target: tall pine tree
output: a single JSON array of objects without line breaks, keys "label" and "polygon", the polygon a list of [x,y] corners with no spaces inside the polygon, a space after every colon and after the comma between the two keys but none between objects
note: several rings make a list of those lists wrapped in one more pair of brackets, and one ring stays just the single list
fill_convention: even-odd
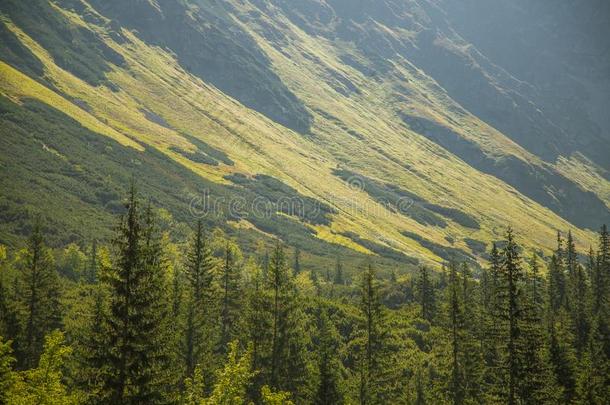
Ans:
[{"label": "tall pine tree", "polygon": [[430,273],[426,266],[420,267],[419,288],[419,296],[421,308],[421,317],[429,322],[432,322],[434,316],[435,308],[435,293],[433,284],[430,278]]},{"label": "tall pine tree", "polygon": [[[203,363],[210,365],[213,346],[212,337],[212,289],[213,275],[216,265],[209,244],[208,240],[204,234],[202,222],[199,220],[194,234],[186,255],[184,270],[188,285],[188,296],[186,304],[186,322],[184,336],[184,347],[185,369],[186,376],[191,378],[198,364]],[[211,367],[207,367],[208,374],[203,377],[211,378]]]},{"label": "tall pine tree", "polygon": [[108,340],[108,354],[105,360],[106,373],[104,377],[101,403],[124,404],[153,404],[166,403],[171,388],[168,373],[168,358],[165,347],[167,323],[166,310],[168,303],[166,292],[163,255],[151,207],[142,214],[135,188],[132,184],[126,211],[122,218],[114,241],[117,257],[110,271],[109,283],[110,299],[110,310],[106,320]]},{"label": "tall pine tree", "polygon": [[343,365],[338,357],[338,353],[340,348],[340,337],[326,311],[322,311],[319,328],[318,355],[318,363],[319,381],[314,400],[314,405],[331,405],[344,403],[343,382],[342,378]]},{"label": "tall pine tree", "polygon": [[60,286],[52,255],[45,245],[42,233],[40,219],[36,219],[33,230],[24,253],[23,263],[19,273],[17,287],[17,299],[21,314],[22,332],[19,348],[22,353],[17,353],[22,367],[31,368],[36,366],[43,349],[45,335],[54,329],[59,328],[61,324]]},{"label": "tall pine tree", "polygon": [[379,404],[386,403],[391,400],[387,396],[388,386],[387,372],[389,373],[387,359],[387,342],[386,313],[380,301],[378,284],[376,278],[376,273],[370,262],[365,268],[361,277],[361,292],[360,311],[363,318],[359,341],[359,367],[360,381],[359,398],[361,404]]},{"label": "tall pine tree", "polygon": [[241,302],[240,272],[236,262],[237,251],[237,247],[227,241],[225,245],[223,263],[221,267],[221,272],[220,277],[222,300],[221,306],[220,335],[220,344],[221,352],[225,353],[229,343],[235,339],[239,331]]}]

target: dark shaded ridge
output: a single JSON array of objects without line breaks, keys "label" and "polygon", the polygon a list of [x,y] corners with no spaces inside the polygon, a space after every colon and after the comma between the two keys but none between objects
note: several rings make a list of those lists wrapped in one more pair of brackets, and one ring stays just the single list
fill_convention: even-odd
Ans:
[{"label": "dark shaded ridge", "polygon": [[479,256],[485,256],[485,255],[487,251],[487,243],[474,239],[469,238],[465,238],[464,240],[466,244],[471,250],[473,253]]},{"label": "dark shaded ridge", "polygon": [[447,223],[442,217],[452,220],[465,227],[476,229],[480,229],[480,226],[476,219],[461,210],[430,203],[413,193],[402,189],[395,185],[387,183],[382,183],[367,177],[345,169],[335,169],[333,174],[370,195],[374,200],[383,205],[388,209],[413,219],[423,225],[429,225],[438,226],[443,228],[447,227]]},{"label": "dark shaded ridge", "polygon": [[[275,73],[267,57],[251,37],[235,25],[216,16],[211,8],[201,8],[175,0],[157,0],[158,9],[148,2],[127,2],[123,0],[94,0],[90,2],[97,11],[127,28],[136,31],[139,37],[150,44],[169,49],[175,54],[181,66],[193,74],[212,84],[225,93],[235,98],[249,108],[256,110],[277,122],[300,133],[308,134],[313,118],[297,97],[289,90]],[[219,2],[216,7],[229,7]]]},{"label": "dark shaded ridge", "polygon": [[447,247],[426,239],[415,233],[407,231],[400,232],[405,236],[418,242],[419,244],[438,256],[448,262],[465,262],[478,267],[478,264],[475,257],[457,248]]},{"label": "dark shaded ridge", "polygon": [[215,148],[198,138],[194,136],[184,133],[180,134],[199,149],[198,150],[206,155],[210,158],[229,166],[233,166],[234,162],[230,159],[226,153],[220,150]]},{"label": "dark shaded ridge", "polygon": [[39,79],[44,73],[42,62],[26,47],[21,43],[14,33],[10,31],[4,22],[0,20],[0,55],[2,55],[2,60],[30,77]]},{"label": "dark shaded ridge", "polygon": [[[104,74],[112,69],[111,64],[123,66],[125,62],[123,57],[104,43],[95,33],[83,27],[73,24],[51,6],[48,1],[40,0],[23,1],[19,0],[5,0],[0,3],[0,11],[8,17],[27,34],[44,47],[51,55],[57,65],[92,85],[110,84]],[[17,46],[10,38],[6,46],[11,47],[10,55],[14,58],[18,56],[19,67],[25,66],[40,79],[41,74],[39,62],[33,61],[32,56],[22,50],[22,46]]]},{"label": "dark shaded ridge", "polygon": [[199,163],[214,166],[218,166],[219,162],[216,160],[198,150],[193,152],[185,150],[179,147],[175,146],[170,146],[169,149],[170,150],[177,153],[195,163]]},{"label": "dark shaded ridge", "polygon": [[301,194],[291,187],[273,177],[259,174],[251,178],[241,174],[233,174],[224,177],[253,194],[254,198],[249,195],[244,195],[248,205],[235,210],[235,219],[239,219],[242,214],[255,222],[260,221],[272,213],[279,212],[295,217],[314,225],[330,225],[331,221],[330,215],[336,212],[330,206],[315,199]]},{"label": "dark shaded ridge", "polygon": [[342,232],[339,234],[347,237],[356,243],[364,247],[372,252],[381,256],[395,260],[401,262],[413,265],[419,264],[419,260],[416,258],[410,257],[399,251],[394,249],[360,237],[361,236],[354,232],[348,231],[346,232]]},{"label": "dark shaded ridge", "polygon": [[[477,144],[464,138],[450,129],[424,118],[402,114],[403,121],[414,131],[433,141],[457,156],[476,169],[496,177],[514,187],[521,193],[548,208],[553,212],[580,227],[594,229],[600,221],[605,222],[610,221],[610,211],[603,202],[594,193],[586,191],[560,174],[549,168],[530,165],[515,157],[509,156],[496,160],[484,154]],[[578,200],[578,204],[572,203]]]}]

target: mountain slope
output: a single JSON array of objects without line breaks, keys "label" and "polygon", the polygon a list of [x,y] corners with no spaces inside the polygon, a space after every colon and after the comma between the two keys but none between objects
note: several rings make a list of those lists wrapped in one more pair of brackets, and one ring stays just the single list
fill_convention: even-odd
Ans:
[{"label": "mountain slope", "polygon": [[[276,234],[288,243],[303,246],[314,257],[329,257],[339,251],[354,258],[370,253],[383,257],[388,266],[445,260],[459,252],[470,261],[482,259],[481,244],[498,239],[509,222],[539,249],[550,250],[556,230],[573,229],[582,248],[593,240],[592,228],[610,220],[610,185],[608,174],[608,128],[591,109],[573,112],[574,121],[560,120],[561,112],[548,110],[553,92],[540,92],[541,80],[522,76],[525,68],[511,66],[483,43],[483,34],[467,30],[471,26],[452,1],[372,1],[320,0],[282,1],[76,0],[23,2],[8,0],[2,2],[0,89],[3,97],[3,172],[23,174],[3,177],[4,205],[11,214],[2,218],[2,241],[9,241],[23,233],[22,203],[44,210],[67,233],[57,238],[64,241],[92,216],[103,218],[117,208],[103,198],[82,199],[84,179],[77,174],[90,163],[100,164],[95,174],[112,185],[114,202],[132,173],[144,180],[146,194],[154,196],[156,203],[170,210],[178,222],[191,222],[199,215],[246,240]],[[57,182],[40,171],[36,155],[65,159],[57,174],[72,186],[62,189],[66,198],[42,187],[12,199],[26,183]],[[71,157],[91,148],[82,138],[94,135],[112,143],[112,154],[93,153],[72,162]],[[54,122],[76,129],[70,141],[47,146],[48,126]],[[212,215],[196,206],[207,194],[219,201],[223,215]],[[596,52],[596,66],[608,67],[608,54]],[[45,208],[63,205],[72,210],[59,216]],[[132,157],[107,169],[115,154]],[[29,145],[15,150],[17,133]],[[572,77],[588,83],[593,79],[572,71]],[[31,127],[35,117],[45,117],[39,125]],[[574,100],[563,103],[564,110],[578,103]],[[24,159],[9,159],[16,152]]]}]

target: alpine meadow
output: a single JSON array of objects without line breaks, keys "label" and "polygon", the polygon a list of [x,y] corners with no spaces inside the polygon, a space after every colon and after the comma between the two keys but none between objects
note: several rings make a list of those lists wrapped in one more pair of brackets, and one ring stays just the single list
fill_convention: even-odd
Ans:
[{"label": "alpine meadow", "polygon": [[607,405],[610,395],[610,2],[606,0],[0,0],[0,405],[475,405]]}]

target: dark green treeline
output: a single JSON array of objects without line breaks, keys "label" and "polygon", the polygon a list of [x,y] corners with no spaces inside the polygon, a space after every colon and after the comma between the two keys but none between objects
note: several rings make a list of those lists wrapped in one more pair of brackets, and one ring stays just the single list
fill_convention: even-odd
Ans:
[{"label": "dark green treeline", "polygon": [[260,245],[254,254],[244,255],[239,246],[219,230],[205,229],[202,222],[195,223],[189,239],[179,244],[172,240],[166,212],[160,215],[150,203],[142,203],[133,187],[124,214],[118,219],[114,240],[105,242],[93,239],[87,247],[72,245],[55,251],[45,246],[45,226],[37,219],[23,249],[14,252],[0,246],[0,404],[528,404],[604,404],[610,396],[610,238],[606,227],[601,227],[598,244],[585,253],[576,251],[573,236],[558,234],[556,250],[547,258],[520,248],[519,237],[508,227],[504,241],[491,247],[488,267],[476,270],[463,263],[449,262],[439,271],[423,267],[416,275],[393,272],[386,278],[379,277],[372,262],[363,263],[358,269],[347,269],[339,257],[323,278],[307,270],[305,253],[282,245]]}]

